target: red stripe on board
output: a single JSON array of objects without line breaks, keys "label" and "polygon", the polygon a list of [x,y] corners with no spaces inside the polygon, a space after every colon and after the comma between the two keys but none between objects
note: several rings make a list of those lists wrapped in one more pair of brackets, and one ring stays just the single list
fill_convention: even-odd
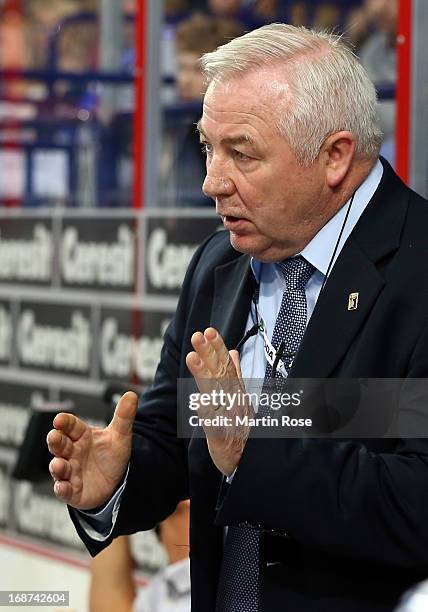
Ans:
[{"label": "red stripe on board", "polygon": [[8,546],[9,547],[20,550],[52,560],[61,562],[65,564],[87,570],[89,569],[89,560],[85,561],[74,558],[73,556],[58,552],[50,548],[40,545],[35,544],[19,539],[1,534],[0,535],[0,545]]},{"label": "red stripe on board", "polygon": [[410,134],[411,82],[411,36],[412,0],[400,0],[399,5],[397,40],[397,77],[396,100],[396,168],[397,172],[403,181],[407,183],[409,178]]},{"label": "red stripe on board", "polygon": [[145,69],[146,59],[145,38],[146,6],[146,0],[140,0],[136,5],[135,40],[135,77],[134,81],[135,101],[135,107],[133,125],[133,146],[134,166],[133,189],[133,208],[141,208],[144,204],[144,169],[145,153],[144,149],[145,105]]},{"label": "red stripe on board", "polygon": [[[6,546],[55,561],[58,561],[71,566],[86,570],[90,570],[90,558],[86,561],[80,560],[70,555],[70,556],[65,553],[56,552],[50,548],[40,545],[35,544],[19,539],[1,534],[0,535],[0,546]],[[136,584],[141,587],[145,586],[149,583],[147,579],[136,575],[134,578]]]}]

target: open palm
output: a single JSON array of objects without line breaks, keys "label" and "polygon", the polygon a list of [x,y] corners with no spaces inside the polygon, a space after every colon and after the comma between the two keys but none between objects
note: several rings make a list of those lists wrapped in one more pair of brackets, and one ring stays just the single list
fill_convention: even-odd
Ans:
[{"label": "open palm", "polygon": [[57,498],[78,509],[89,509],[104,504],[112,495],[123,476],[130,459],[132,436],[132,428],[137,406],[137,396],[132,392],[126,392],[120,400],[110,424],[104,429],[91,427],[75,416],[67,413],[61,413],[56,416],[53,423],[54,429],[49,432],[47,439],[49,450],[54,456],[48,467],[55,482],[54,491]]}]

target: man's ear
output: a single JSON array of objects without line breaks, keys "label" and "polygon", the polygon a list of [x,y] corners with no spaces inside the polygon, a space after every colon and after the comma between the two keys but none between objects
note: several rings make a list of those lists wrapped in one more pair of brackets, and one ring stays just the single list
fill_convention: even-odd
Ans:
[{"label": "man's ear", "polygon": [[346,176],[352,163],[354,157],[356,144],[354,135],[348,131],[340,131],[329,136],[324,143],[322,149],[326,165],[325,167],[327,184],[331,189],[339,186]]}]

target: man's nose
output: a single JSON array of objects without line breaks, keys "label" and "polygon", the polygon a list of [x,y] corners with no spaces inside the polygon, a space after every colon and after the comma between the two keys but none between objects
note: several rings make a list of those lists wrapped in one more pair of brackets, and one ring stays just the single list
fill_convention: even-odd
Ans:
[{"label": "man's nose", "polygon": [[233,181],[229,178],[220,176],[213,176],[208,172],[205,179],[203,184],[202,189],[205,195],[214,199],[223,196],[232,195],[235,189]]}]

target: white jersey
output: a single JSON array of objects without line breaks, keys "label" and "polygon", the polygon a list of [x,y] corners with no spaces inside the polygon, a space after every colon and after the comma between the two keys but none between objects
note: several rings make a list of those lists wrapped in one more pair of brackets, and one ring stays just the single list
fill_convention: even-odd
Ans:
[{"label": "white jersey", "polygon": [[150,581],[147,587],[139,589],[134,605],[134,612],[190,612],[190,563],[189,559],[184,559],[167,567],[156,574]]}]

